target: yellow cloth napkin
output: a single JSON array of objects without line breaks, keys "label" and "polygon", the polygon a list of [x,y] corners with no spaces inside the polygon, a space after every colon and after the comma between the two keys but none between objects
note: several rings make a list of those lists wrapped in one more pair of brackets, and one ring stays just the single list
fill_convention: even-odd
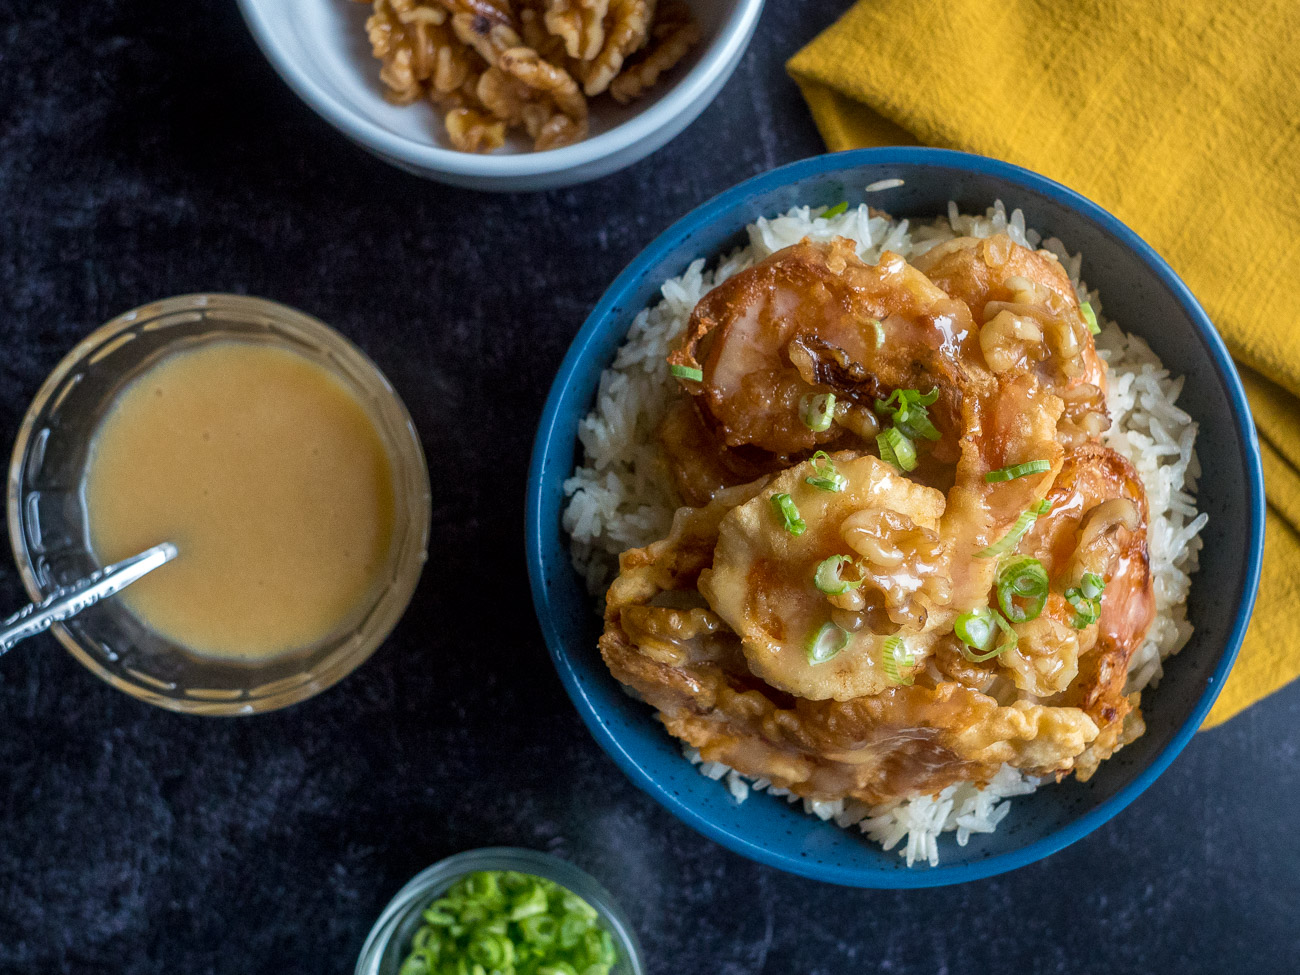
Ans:
[{"label": "yellow cloth napkin", "polygon": [[921,143],[976,152],[1026,166],[1086,194],[1131,226],[1165,257],[1203,303],[1243,369],[1262,444],[1269,506],[1263,578],[1256,611],[1239,660],[1205,726],[1220,723],[1300,674],[1300,252],[1300,5],[1291,0],[1230,4],[1215,0],[965,0],[861,0],[788,63],[830,148]]}]

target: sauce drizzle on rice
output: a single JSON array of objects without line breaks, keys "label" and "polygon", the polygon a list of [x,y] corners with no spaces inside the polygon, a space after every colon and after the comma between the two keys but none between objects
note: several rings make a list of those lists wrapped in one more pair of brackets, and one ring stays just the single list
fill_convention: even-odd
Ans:
[{"label": "sauce drizzle on rice", "polygon": [[[654,435],[675,394],[665,358],[687,326],[692,312],[708,290],[775,252],[807,237],[819,242],[843,236],[855,242],[857,257],[872,264],[888,249],[910,260],[957,236],[986,238],[1005,233],[1016,243],[1056,253],[1080,301],[1090,301],[1103,327],[1095,346],[1109,368],[1106,404],[1114,422],[1101,441],[1133,464],[1149,503],[1148,534],[1156,619],[1130,660],[1127,692],[1138,691],[1159,679],[1163,660],[1184,646],[1191,632],[1184,605],[1200,546],[1197,536],[1206,519],[1195,510],[1194,488],[1199,471],[1194,452],[1196,424],[1175,405],[1183,381],[1172,379],[1142,340],[1125,334],[1102,316],[1100,300],[1080,280],[1080,257],[1070,257],[1061,243],[1026,229],[1019,210],[1008,216],[999,202],[982,216],[960,215],[952,204],[947,218],[913,228],[906,220],[895,221],[862,206],[825,219],[806,207],[749,226],[750,246],[722,258],[711,271],[701,258],[662,287],[663,300],[638,315],[612,366],[602,377],[595,407],[579,427],[585,460],[564,486],[570,499],[563,522],[571,536],[574,562],[594,594],[602,593],[616,570],[618,553],[666,536],[679,501],[664,468]],[[951,830],[963,846],[971,833],[992,831],[1009,810],[1008,797],[1032,792],[1037,781],[1006,765],[982,789],[966,781],[950,785],[937,794],[871,806],[856,800],[800,800],[806,811],[844,827],[856,826],[887,849],[897,846],[908,861],[938,862],[938,835]],[[700,762],[701,772],[725,781],[736,801],[743,801],[751,788],[779,792],[765,779],[749,779],[718,763]]]}]

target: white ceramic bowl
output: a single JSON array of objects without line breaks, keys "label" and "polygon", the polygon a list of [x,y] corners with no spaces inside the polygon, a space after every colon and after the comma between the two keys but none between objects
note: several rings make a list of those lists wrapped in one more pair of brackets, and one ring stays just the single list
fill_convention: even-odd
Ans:
[{"label": "white ceramic bowl", "polygon": [[445,183],[492,191],[537,190],[594,180],[638,161],[670,141],[704,110],[733,72],[753,34],[764,0],[688,0],[702,29],[702,42],[647,97],[624,107],[603,96],[592,105],[591,136],[577,144],[544,152],[506,150],[490,155],[461,153],[450,148],[435,110],[426,103],[398,107],[385,101],[378,77],[379,64],[371,55],[364,27],[370,6],[349,0],[238,0],[257,43],[285,81],[317,113],[358,144],[404,170]]}]

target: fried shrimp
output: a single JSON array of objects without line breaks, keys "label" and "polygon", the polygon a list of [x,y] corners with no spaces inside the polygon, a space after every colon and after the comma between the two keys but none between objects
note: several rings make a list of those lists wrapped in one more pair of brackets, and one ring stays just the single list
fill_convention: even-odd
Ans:
[{"label": "fried shrimp", "polygon": [[601,650],[612,673],[656,706],[667,729],[711,759],[810,798],[885,802],[932,794],[957,782],[986,782],[1006,763],[1032,776],[1092,775],[1099,763],[1142,732],[1138,696],[1124,694],[1130,660],[1154,619],[1145,491],[1131,464],[1099,442],[1088,416],[1104,421],[1106,373],[1067,276],[1056,259],[1000,236],[949,240],[911,264],[887,250],[870,266],[847,239],[802,240],[733,275],[703,296],[668,358],[678,389],[658,431],[663,458],[685,500],[666,539],[625,553],[608,596]]},{"label": "fried shrimp", "polygon": [[[937,390],[937,398],[929,410],[940,438],[922,445],[922,453],[956,458],[961,400],[974,390],[991,388],[992,378],[983,367],[967,368],[962,350],[972,345],[974,329],[967,307],[947,296],[897,255],[886,253],[876,266],[862,263],[850,241],[840,238],[823,244],[806,241],[784,249],[714,289],[696,308],[685,335],[669,361],[680,369],[698,370],[701,378],[679,380],[726,457],[737,455],[745,466],[736,475],[781,469],[817,450],[872,446],[880,425],[874,404],[899,389]],[[821,427],[807,421],[811,402],[830,393],[829,423]]]}]

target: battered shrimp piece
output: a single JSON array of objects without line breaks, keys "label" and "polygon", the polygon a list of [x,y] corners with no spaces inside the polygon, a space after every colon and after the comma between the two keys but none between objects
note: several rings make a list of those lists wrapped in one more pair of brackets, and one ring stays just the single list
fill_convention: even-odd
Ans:
[{"label": "battered shrimp piece", "polygon": [[[750,670],[769,684],[809,700],[846,699],[879,693],[907,677],[924,659],[937,634],[949,620],[944,608],[948,594],[943,574],[946,553],[936,530],[945,504],[940,492],[913,483],[875,456],[839,454],[832,461],[844,484],[840,491],[827,491],[806,482],[818,474],[813,462],[806,462],[776,476],[763,491],[722,518],[712,567],[700,573],[699,589],[715,612],[740,636]],[[848,643],[828,660],[817,660],[810,654],[809,643],[828,623]],[[829,594],[816,583],[820,566],[827,559],[841,560]],[[898,635],[913,663],[900,665],[898,658],[885,659],[887,639]],[[796,507],[803,527],[789,525],[772,503],[782,496]]]},{"label": "battered shrimp piece", "polygon": [[[972,384],[990,379],[977,365],[978,376],[962,364],[963,352],[975,349],[974,326],[965,305],[951,299],[896,254],[886,253],[875,267],[860,261],[851,242],[840,237],[826,244],[807,240],[783,249],[713,289],[696,307],[680,346],[668,359],[674,365],[703,371],[701,381],[682,380],[681,386],[693,397],[706,427],[728,449],[744,449],[755,463],[776,471],[823,445],[832,448],[860,446],[879,430],[871,405],[895,389],[940,390],[930,415],[947,441],[924,450],[947,451],[954,460],[961,398]],[[812,430],[801,416],[801,406],[814,396],[827,393],[837,395],[833,420],[825,430]]]},{"label": "battered shrimp piece", "polygon": [[[987,605],[997,568],[997,559],[978,555],[1006,536],[1021,516],[1045,498],[1062,466],[1064,451],[1057,438],[1057,422],[1062,412],[1062,401],[1042,387],[1032,375],[1020,375],[1001,381],[991,395],[967,398],[963,404],[961,454],[943,518],[942,534],[953,546],[949,574],[953,590],[953,604],[960,612]],[[1017,465],[1046,461],[1047,471],[1003,481],[989,482],[988,474]]]},{"label": "battered shrimp piece", "polygon": [[1085,571],[1101,575],[1106,582],[1101,598],[1100,631],[1105,640],[1131,655],[1154,619],[1154,596],[1151,590],[1147,536],[1147,498],[1138,474],[1123,456],[1102,444],[1090,443],[1066,452],[1060,472],[1046,498],[1052,505],[1050,513],[1039,518],[1019,549],[1041,560],[1056,590],[1078,585]]},{"label": "battered shrimp piece", "polygon": [[[1101,444],[1090,443],[1067,452],[1061,472],[1047,498],[1054,505],[1027,536],[1020,549],[1040,560],[1052,581],[1052,592],[1043,615],[1078,636],[1078,674],[1054,700],[1086,711],[1099,726],[1099,735],[1076,772],[1085,780],[1102,760],[1141,732],[1137,695],[1123,694],[1130,661],[1156,615],[1147,541],[1147,500],[1139,477],[1127,459]],[[1073,624],[1077,611],[1062,595],[1080,584],[1084,573],[1094,573],[1104,580],[1098,621],[1078,629]],[[1024,633],[1025,654],[1037,654],[1033,632]]]},{"label": "battered shrimp piece", "polygon": [[[765,486],[761,483],[725,490],[706,508],[679,510],[669,537],[623,555],[620,575],[609,591],[601,653],[613,675],[655,707],[670,733],[699,749],[704,759],[722,762],[810,798],[852,797],[873,803],[905,796],[932,794],[957,781],[986,781],[1006,762],[1043,774],[1065,772],[1096,737],[1096,724],[1078,708],[1014,703],[1004,706],[976,690],[955,683],[891,685],[878,694],[846,700],[802,700],[766,683],[755,674],[738,636],[701,598],[695,587],[713,559],[721,524]],[[873,500],[902,507],[917,490],[886,470],[876,482],[882,491]],[[932,521],[941,501],[931,496],[916,517]],[[882,463],[864,456],[856,461],[873,473]],[[837,467],[846,471],[852,462],[840,457]]]},{"label": "battered shrimp piece", "polygon": [[[679,509],[668,538],[625,553],[609,593],[601,652],[612,673],[653,705],[669,732],[714,760],[806,797],[880,802],[936,793],[955,782],[986,782],[1006,763],[1033,775],[1090,777],[1102,761],[1144,731],[1137,695],[1124,695],[1129,663],[1154,618],[1145,490],[1130,463],[1097,441],[1105,426],[1105,373],[1066,273],[1054,259],[1000,237],[945,242],[911,266],[895,253],[866,266],[848,240],[801,241],[727,280],[702,298],[671,357],[681,393],[659,428],[660,443],[681,495],[696,507]],[[896,418],[881,401],[895,390],[937,391],[927,415],[939,433],[912,428],[920,465],[905,474],[876,456],[875,434]],[[1016,639],[981,659],[954,629],[958,614],[977,611],[993,626],[993,608]],[[808,403],[832,394],[835,404],[809,423]],[[1027,588],[1008,596],[1008,575],[1027,571]]]},{"label": "battered shrimp piece", "polygon": [[1046,251],[1034,251],[1012,241],[1006,234],[983,239],[966,237],[945,242],[913,260],[917,268],[951,296],[965,303],[980,326],[979,342],[984,359],[994,373],[1035,370],[1066,401],[1065,424],[1068,442],[1077,442],[1105,431],[1106,366],[1096,351],[1068,275],[1054,256]]}]

